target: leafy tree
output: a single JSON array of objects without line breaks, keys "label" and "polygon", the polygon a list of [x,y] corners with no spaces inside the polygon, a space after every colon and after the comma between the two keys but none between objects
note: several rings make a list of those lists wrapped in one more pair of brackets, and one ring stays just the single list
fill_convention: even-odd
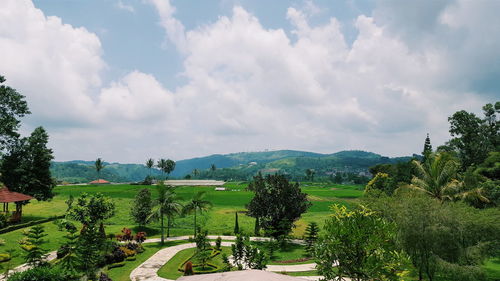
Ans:
[{"label": "leafy tree", "polygon": [[392,179],[388,174],[379,172],[368,183],[365,188],[365,193],[371,192],[373,190],[380,190],[384,192],[389,195],[392,194],[393,190]]},{"label": "leafy tree", "polygon": [[200,174],[199,170],[198,169],[194,169],[192,172],[193,176],[196,177]]},{"label": "leafy tree", "polygon": [[0,75],[0,151],[3,151],[7,147],[10,142],[19,138],[17,131],[20,126],[20,121],[19,119],[30,113],[25,97],[12,88],[3,84],[6,81],[4,77]]},{"label": "leafy tree", "polygon": [[151,178],[151,170],[154,166],[154,159],[150,158],[146,161],[146,166],[149,170],[149,175]]},{"label": "leafy tree", "polygon": [[208,210],[212,205],[211,202],[204,199],[206,192],[204,191],[198,191],[188,203],[184,206],[183,211],[184,214],[189,214],[193,213],[194,215],[194,236],[196,236],[197,230],[197,212],[201,213]]},{"label": "leafy tree", "polygon": [[210,244],[207,235],[208,237],[208,231],[206,230],[199,230],[194,238],[196,245],[198,253],[199,252],[205,251],[205,250],[210,248]]},{"label": "leafy tree", "polygon": [[90,280],[95,280],[98,266],[103,260],[103,256],[102,249],[105,242],[105,237],[99,227],[105,220],[113,216],[115,211],[115,204],[107,197],[100,193],[92,194],[83,193],[72,205],[67,215],[68,218],[75,220],[83,224],[78,241],[78,245],[76,249],[76,253],[80,262],[81,269]]},{"label": "leafy tree", "polygon": [[45,264],[46,263],[45,259],[47,255],[46,252],[48,251],[41,247],[46,241],[42,238],[48,235],[44,233],[44,227],[41,225],[36,225],[23,234],[25,235],[25,239],[21,240],[20,245],[21,247],[26,253],[25,259],[26,263],[33,267],[37,267]]},{"label": "leafy tree", "polygon": [[333,180],[334,183],[338,184],[342,184],[343,180],[343,178],[341,174],[342,173],[337,172],[334,177]]},{"label": "leafy tree", "polygon": [[146,225],[149,221],[148,217],[149,217],[152,212],[152,204],[151,193],[149,189],[145,188],[139,191],[136,196],[134,201],[134,205],[131,210],[131,216],[135,222],[142,226]]},{"label": "leafy tree", "polygon": [[238,213],[236,210],[235,215],[235,219],[234,234],[236,234],[240,233],[238,218]]},{"label": "leafy tree", "polygon": [[432,152],[432,146],[430,141],[429,134],[427,134],[424,144],[424,148],[422,154],[423,155],[422,162],[425,163],[426,161],[426,160]]},{"label": "leafy tree", "polygon": [[169,237],[170,233],[171,219],[176,215],[180,213],[182,209],[182,205],[178,201],[179,199],[174,192],[171,186],[165,186],[162,181],[157,184],[158,198],[155,205],[150,213],[149,218],[153,218],[160,219],[161,225],[161,242],[163,245],[165,236],[164,231],[164,216],[168,217],[167,218],[167,237]]},{"label": "leafy tree", "polygon": [[308,254],[309,255],[313,255],[314,251],[314,247],[318,238],[319,228],[316,222],[310,222],[307,227],[305,233],[305,241],[306,245],[305,247]]},{"label": "leafy tree", "polygon": [[463,110],[455,113],[447,119],[450,123],[450,133],[453,138],[449,141],[449,145],[457,149],[462,166],[462,170],[466,170],[468,166],[475,165],[482,163],[487,156],[489,152],[499,150],[500,138],[500,122],[497,118],[496,114],[500,113],[500,101],[494,105],[488,104],[483,107],[485,118],[481,119],[474,114]]},{"label": "leafy tree", "polygon": [[104,167],[104,163],[101,158],[97,158],[97,160],[95,162],[95,168],[97,172],[98,178],[99,180],[100,178],[100,172]]},{"label": "leafy tree", "polygon": [[[171,172],[175,169],[175,165],[176,165],[174,161],[169,159],[165,159],[161,158],[163,159],[159,159],[157,163],[157,167],[161,170],[166,179]],[[166,177],[165,175],[166,173]]]},{"label": "leafy tree", "polygon": [[254,192],[255,195],[247,206],[249,216],[259,219],[260,226],[270,235],[275,238],[284,237],[290,232],[295,223],[311,204],[307,199],[307,195],[302,193],[298,184],[290,184],[286,178],[282,175],[269,175],[264,178],[259,173],[249,185],[248,189]]},{"label": "leafy tree", "polygon": [[308,180],[313,181],[314,181],[314,177],[315,173],[316,173],[314,169],[307,169],[305,171],[306,177]]},{"label": "leafy tree", "polygon": [[4,155],[3,160],[0,165],[1,181],[7,185],[11,190],[31,195],[38,200],[47,200],[53,197],[52,191],[55,185],[50,172],[51,159],[53,159],[52,150],[47,148],[48,140],[48,136],[46,132],[42,127],[37,127],[28,138],[23,138],[12,141],[8,153]]},{"label": "leafy tree", "polygon": [[[315,248],[315,256],[318,272],[328,280],[342,280],[345,276],[355,280],[399,280],[396,273],[402,266],[401,262],[404,256],[397,252],[395,241],[395,225],[385,220],[369,209],[362,206],[350,212],[345,206],[332,205],[333,216],[326,221],[323,234],[319,239]],[[337,273],[334,269],[333,263],[337,263]]]}]

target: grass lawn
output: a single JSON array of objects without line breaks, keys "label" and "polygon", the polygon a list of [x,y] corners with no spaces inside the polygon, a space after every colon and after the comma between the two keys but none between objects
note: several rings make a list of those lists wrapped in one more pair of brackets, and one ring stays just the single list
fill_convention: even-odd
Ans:
[{"label": "grass lawn", "polygon": [[[93,185],[57,186],[54,190],[56,195],[51,201],[39,202],[35,200],[23,207],[23,221],[35,220],[65,213],[66,207],[65,201],[72,195],[77,197],[84,192],[91,193],[100,192],[112,198],[116,205],[116,213],[114,217],[106,221],[106,233],[119,233],[123,227],[133,228],[134,232],[146,230],[148,237],[160,237],[160,222],[153,222],[145,228],[140,228],[130,219],[130,212],[133,205],[133,200],[138,191],[143,188],[151,189],[154,198],[156,196],[156,186],[124,185]],[[199,191],[203,190],[207,191],[206,199],[212,202],[213,208],[208,212],[198,216],[198,222],[203,228],[208,229],[210,235],[231,235],[234,228],[234,212],[239,211],[239,222],[240,230],[249,233],[253,233],[255,220],[245,215],[245,206],[251,199],[254,193],[244,190],[249,183],[243,182],[231,182],[224,185],[230,190],[224,191],[215,191],[213,187],[201,187],[183,186],[176,189],[177,193],[182,200],[186,201]],[[313,183],[302,184],[301,189],[309,195],[312,205],[297,223],[291,234],[296,237],[302,237],[308,222],[316,221],[321,228],[325,219],[330,213],[330,206],[335,203],[349,205],[356,201],[354,197],[362,195],[362,186],[357,186]],[[17,249],[16,256],[11,263],[14,267],[23,263],[22,255],[18,242],[22,237],[23,228],[9,233],[0,234],[0,238],[5,240],[6,244],[0,247],[0,253],[4,253],[7,248]],[[65,233],[58,231],[56,226],[51,222],[43,224],[47,234],[45,248],[50,251],[55,250],[64,242],[62,238]],[[193,214],[183,217],[179,217],[174,220],[170,236],[193,235]]]},{"label": "grass lawn", "polygon": [[500,257],[496,257],[496,258],[489,259],[484,265],[483,268],[485,269],[488,279],[489,280],[493,281],[497,281],[500,280]]}]

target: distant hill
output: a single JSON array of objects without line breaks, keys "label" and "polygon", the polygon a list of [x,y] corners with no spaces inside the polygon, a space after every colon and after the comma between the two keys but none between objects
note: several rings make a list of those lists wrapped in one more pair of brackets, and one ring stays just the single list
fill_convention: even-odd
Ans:
[{"label": "distant hill", "polygon": [[[310,152],[290,150],[277,150],[279,151],[245,152],[226,154],[219,154],[177,161],[175,169],[170,178],[182,178],[188,175],[193,176],[192,172],[196,169],[201,173],[196,178],[204,178],[245,180],[250,178],[259,172],[266,173],[280,173],[287,174],[291,179],[302,180],[306,169],[314,169],[316,173],[316,178],[330,178],[337,173],[357,175],[368,177],[368,168],[374,165],[385,163],[394,163],[400,161],[408,161],[412,157],[405,157],[391,158],[370,152],[356,150],[339,152],[331,154],[323,154]],[[60,181],[75,182],[88,182],[97,178],[97,174],[95,170],[93,161],[86,161],[77,160],[65,162],[52,162],[51,173]],[[133,182],[143,180],[150,172],[143,164],[136,164],[105,163],[105,167],[101,172],[101,178],[114,182]],[[151,169],[152,176],[160,176],[161,172],[156,169]],[[212,163],[218,168],[215,172],[209,170]]]}]

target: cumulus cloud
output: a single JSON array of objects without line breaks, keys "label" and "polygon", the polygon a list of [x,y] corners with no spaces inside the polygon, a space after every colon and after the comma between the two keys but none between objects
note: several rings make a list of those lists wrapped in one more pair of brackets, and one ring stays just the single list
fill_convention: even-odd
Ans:
[{"label": "cumulus cloud", "polygon": [[[313,2],[301,8],[289,8],[285,16],[289,21],[293,30],[265,28],[258,17],[237,5],[229,16],[220,16],[216,21],[188,30],[175,15],[175,7],[167,0],[148,0],[157,12],[167,38],[181,54],[183,59],[182,75],[187,82],[174,90],[162,84],[153,75],[134,70],[107,85],[101,83],[101,72],[106,69],[99,38],[86,30],[65,24],[58,17],[47,17],[30,2],[9,0],[6,9],[0,10],[0,53],[9,55],[0,68],[11,84],[27,95],[34,117],[30,123],[49,124],[53,146],[59,159],[93,159],[98,155],[110,160],[140,162],[147,157],[163,155],[177,159],[214,153],[269,149],[304,149],[323,152],[331,152],[343,149],[363,149],[390,155],[419,153],[426,133],[430,132],[434,143],[439,144],[448,138],[446,117],[459,109],[475,110],[490,100],[473,84],[497,74],[498,58],[497,38],[482,38],[481,31],[486,18],[496,19],[491,6],[459,0],[435,3],[430,13],[427,6],[415,6],[416,12],[431,18],[421,22],[404,22],[405,7],[382,2],[372,16],[359,15],[354,23],[359,34],[351,45],[347,43],[342,32],[342,23],[334,18],[320,25],[311,25],[309,18]],[[484,16],[465,17],[468,9]],[[475,59],[486,66],[466,66]],[[460,44],[449,44],[454,37]],[[461,79],[468,87],[457,85]],[[497,27],[487,27],[493,33]]]}]

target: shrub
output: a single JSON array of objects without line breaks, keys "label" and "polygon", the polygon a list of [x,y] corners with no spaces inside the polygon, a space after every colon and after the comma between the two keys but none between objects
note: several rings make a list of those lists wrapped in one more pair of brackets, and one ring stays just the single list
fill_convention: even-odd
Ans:
[{"label": "shrub", "polygon": [[139,243],[143,243],[146,239],[146,232],[139,232],[135,235],[134,240]]},{"label": "shrub", "polygon": [[115,263],[108,265],[108,267],[106,268],[110,269],[114,268],[123,267],[125,264],[125,262],[117,262],[119,263]]},{"label": "shrub", "polygon": [[99,279],[99,281],[114,281],[106,274],[101,272]]},{"label": "shrub", "polygon": [[137,253],[133,250],[131,250],[126,247],[122,247],[124,246],[120,247],[120,251],[121,249],[124,253],[126,257],[133,256]]},{"label": "shrub", "polygon": [[72,279],[66,276],[61,269],[53,267],[38,267],[30,269],[25,271],[12,274],[8,279],[8,281],[35,281],[33,280],[40,281],[69,281]]},{"label": "shrub", "polygon": [[124,260],[129,261],[135,261],[136,259],[136,257],[135,256],[132,256],[128,257]]},{"label": "shrub", "polygon": [[0,228],[3,228],[7,226],[8,225],[9,215],[6,213],[0,213]]},{"label": "shrub", "polygon": [[112,252],[106,255],[105,258],[105,263],[107,264],[111,264],[124,261],[126,257],[127,257],[125,253],[119,246],[115,245]]},{"label": "shrub", "polygon": [[0,254],[0,263],[8,261],[11,259],[11,255],[10,254],[6,254],[7,253],[3,254]]},{"label": "shrub", "polygon": [[220,251],[221,250],[221,246],[222,240],[220,236],[218,237],[217,238],[215,242],[215,249]]},{"label": "shrub", "polygon": [[123,228],[121,232],[122,232],[121,236],[120,234],[116,235],[116,239],[119,241],[132,241],[133,239],[132,230],[128,228]]},{"label": "shrub", "polygon": [[193,265],[191,261],[188,261],[185,265],[184,271],[184,275],[187,276],[192,275],[194,274],[193,269]]}]

